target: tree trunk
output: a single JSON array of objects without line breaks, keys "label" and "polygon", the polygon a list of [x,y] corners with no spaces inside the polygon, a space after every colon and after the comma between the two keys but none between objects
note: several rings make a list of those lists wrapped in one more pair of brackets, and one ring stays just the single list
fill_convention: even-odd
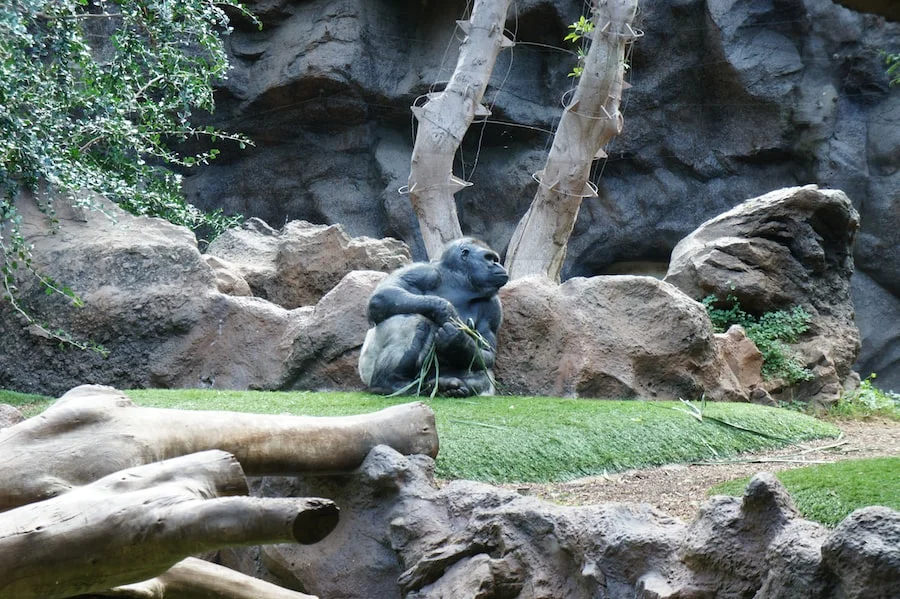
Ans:
[{"label": "tree trunk", "polygon": [[[54,498],[0,513],[0,597],[7,599],[52,599],[93,592],[157,576],[188,555],[228,546],[283,542],[315,543],[325,537],[338,523],[338,508],[330,501],[322,499],[262,499],[235,495],[247,493],[245,475],[235,457],[222,451],[207,451],[120,471]],[[53,458],[44,454],[45,463]]]},{"label": "tree trunk", "polygon": [[504,36],[504,25],[510,0],[475,0],[470,20],[458,23],[466,36],[461,45],[456,68],[446,88],[440,93],[428,94],[424,105],[411,107],[419,124],[411,160],[411,170],[408,182],[409,197],[417,215],[421,233],[428,256],[434,258],[440,256],[445,244],[462,236],[454,198],[454,193],[470,184],[452,175],[453,158],[475,116],[490,116],[489,112],[481,102],[500,49],[514,44]]},{"label": "tree trunk", "polygon": [[595,158],[604,156],[602,148],[621,131],[623,120],[619,108],[624,82],[625,46],[636,37],[631,25],[637,9],[637,0],[596,0],[594,5],[592,41],[572,100],[564,110],[544,169],[535,175],[539,185],[531,206],[514,231],[506,256],[506,265],[512,279],[541,273],[558,282],[567,246],[583,198],[596,195],[596,189],[589,182],[591,164]]},{"label": "tree trunk", "polygon": [[195,558],[186,558],[156,578],[139,583],[121,586],[104,592],[98,595],[104,597],[121,597],[133,599],[209,599],[214,597],[218,599],[318,599],[314,596],[290,590],[234,571],[228,568]]},{"label": "tree trunk", "polygon": [[377,445],[385,444],[404,454],[425,454],[435,457],[439,448],[433,411],[421,402],[393,406],[371,414],[341,417],[311,417],[224,412],[161,409],[136,407],[128,397],[113,388],[87,385],[71,390],[40,415],[0,431],[0,511],[63,494],[73,486],[86,484],[119,470],[209,449],[221,449],[235,455],[248,475],[289,474],[351,470],[361,464],[370,450]]}]

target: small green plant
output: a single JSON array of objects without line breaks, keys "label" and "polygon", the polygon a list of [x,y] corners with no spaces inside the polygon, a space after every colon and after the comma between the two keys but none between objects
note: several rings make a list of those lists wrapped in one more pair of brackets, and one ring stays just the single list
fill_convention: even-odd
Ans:
[{"label": "small green plant", "polygon": [[[587,19],[582,14],[577,21],[568,26],[571,31],[564,37],[564,41],[571,42],[575,47],[575,53],[577,57],[577,63],[567,77],[579,78],[583,73],[584,67],[584,62],[587,55],[587,44],[581,40],[594,30],[594,26],[593,22]],[[631,67],[626,59],[622,68],[626,71]]]},{"label": "small green plant", "polygon": [[593,22],[587,19],[583,15],[578,18],[580,19],[567,27],[571,30],[563,39],[576,45],[576,51],[578,62],[568,76],[576,78],[580,77],[583,72],[583,66],[586,55],[586,47],[584,43],[579,43],[587,34],[593,31],[594,27]]},{"label": "small green plant", "polygon": [[856,390],[843,393],[836,404],[829,409],[829,415],[838,417],[853,418],[863,418],[877,416],[900,420],[900,394],[890,391],[884,391],[876,387],[874,382],[877,376],[875,373],[871,373],[866,379],[862,380]]},{"label": "small green plant", "polygon": [[705,297],[701,302],[705,307],[716,332],[724,332],[731,326],[736,324],[743,327],[747,335],[756,345],[763,356],[762,373],[765,379],[782,378],[789,385],[812,379],[812,374],[788,348],[785,343],[796,343],[801,335],[807,331],[811,316],[800,306],[796,306],[789,310],[778,310],[764,313],[758,318],[744,310],[732,291],[723,302],[713,295]]},{"label": "small green plant", "polygon": [[887,66],[886,73],[888,76],[890,86],[900,85],[900,53],[890,53],[885,51],[881,51],[880,54],[884,59]]}]

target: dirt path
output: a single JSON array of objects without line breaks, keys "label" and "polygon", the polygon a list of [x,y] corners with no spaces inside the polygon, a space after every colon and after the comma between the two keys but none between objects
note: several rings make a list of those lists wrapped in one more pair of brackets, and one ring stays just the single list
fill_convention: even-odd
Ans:
[{"label": "dirt path", "polygon": [[633,502],[648,503],[673,516],[688,520],[694,517],[709,488],[725,481],[751,475],[761,471],[773,471],[801,467],[809,464],[870,457],[900,456],[900,422],[888,421],[849,421],[837,423],[843,434],[841,438],[813,441],[770,452],[743,455],[731,463],[676,465],[630,471],[604,476],[585,478],[563,483],[542,484],[528,483],[504,486],[560,504],[573,505],[609,502]]}]

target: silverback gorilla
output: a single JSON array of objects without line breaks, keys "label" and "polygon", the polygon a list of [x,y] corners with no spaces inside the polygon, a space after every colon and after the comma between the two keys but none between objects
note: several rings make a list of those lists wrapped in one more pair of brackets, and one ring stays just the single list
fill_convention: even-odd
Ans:
[{"label": "silverback gorilla", "polygon": [[[438,260],[427,263],[414,263],[392,273],[378,285],[368,303],[368,317],[373,326],[367,333],[359,361],[359,375],[372,392],[386,394],[418,394],[419,387],[429,393],[437,383],[437,394],[460,397],[493,393],[491,369],[494,365],[497,333],[503,317],[497,292],[508,280],[508,273],[499,261],[499,256],[484,243],[471,238],[462,238],[449,243]],[[433,348],[437,365],[427,366]],[[421,384],[423,365],[426,365],[426,379]]]}]

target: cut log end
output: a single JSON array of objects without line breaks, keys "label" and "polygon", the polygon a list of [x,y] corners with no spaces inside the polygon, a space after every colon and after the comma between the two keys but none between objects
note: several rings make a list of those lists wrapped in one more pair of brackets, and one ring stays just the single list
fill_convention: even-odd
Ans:
[{"label": "cut log end", "polygon": [[313,544],[322,540],[335,529],[339,521],[339,509],[332,501],[312,498],[307,500],[307,507],[298,514],[293,523],[293,536],[299,544]]}]

